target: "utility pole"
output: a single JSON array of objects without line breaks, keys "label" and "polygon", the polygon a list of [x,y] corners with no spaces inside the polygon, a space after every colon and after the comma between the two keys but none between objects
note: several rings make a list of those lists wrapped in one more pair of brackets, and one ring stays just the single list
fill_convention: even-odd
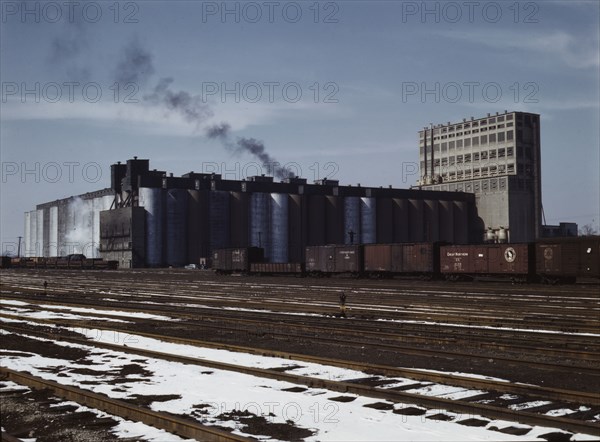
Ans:
[{"label": "utility pole", "polygon": [[18,252],[17,257],[20,258],[21,242],[22,237],[20,236],[18,236]]}]

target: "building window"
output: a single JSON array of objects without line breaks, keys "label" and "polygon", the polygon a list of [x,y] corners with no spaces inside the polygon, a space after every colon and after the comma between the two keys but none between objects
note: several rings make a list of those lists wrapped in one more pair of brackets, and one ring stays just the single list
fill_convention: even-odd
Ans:
[{"label": "building window", "polygon": [[477,153],[473,153],[473,160],[475,161],[479,161],[480,154],[478,153],[480,152],[475,152]]},{"label": "building window", "polygon": [[507,131],[506,136],[507,136],[507,140],[513,140],[513,136],[514,136],[513,130],[509,130],[511,131]]},{"label": "building window", "polygon": [[513,149],[514,148],[511,147],[507,148],[507,156],[509,157],[513,157],[514,154]]},{"label": "building window", "polygon": [[475,137],[473,138],[472,139],[472,145],[474,146],[478,146],[479,144],[479,137]]},{"label": "building window", "polygon": [[455,163],[455,158],[454,156],[450,156],[449,159],[449,165],[454,165]]},{"label": "building window", "polygon": [[500,122],[504,121],[504,116],[498,116],[497,119],[498,122]]},{"label": "building window", "polygon": [[450,149],[454,149],[456,141],[455,143],[455,141],[451,141],[450,143],[449,141],[449,147]]},{"label": "building window", "polygon": [[443,166],[447,166],[448,164],[448,159],[449,158],[446,157],[442,158],[441,165]]},{"label": "building window", "polygon": [[489,153],[489,158],[491,159],[495,159],[496,157],[496,150],[490,150]]},{"label": "building window", "polygon": [[509,120],[513,120],[513,114],[507,114],[506,117],[507,122]]},{"label": "building window", "polygon": [[487,159],[488,155],[488,152],[486,151],[482,151],[481,154],[481,159],[483,160]]},{"label": "building window", "polygon": [[512,164],[508,164],[507,168],[507,172],[510,173],[514,173],[514,164],[510,163]]},{"label": "building window", "polygon": [[466,148],[471,146],[471,139],[469,138],[465,139],[464,140],[464,147]]},{"label": "building window", "polygon": [[506,153],[505,149],[503,147],[502,149],[498,149],[498,158],[504,158]]},{"label": "building window", "polygon": [[482,135],[480,138],[482,146],[483,144],[487,144],[488,140],[488,139],[487,135]]},{"label": "building window", "polygon": [[496,141],[496,134],[490,134],[489,137],[489,142],[491,143],[495,143]]},{"label": "building window", "polygon": [[444,153],[447,149],[448,144],[447,142],[443,142],[441,143],[442,151],[444,151]]},{"label": "building window", "polygon": [[457,156],[456,157],[456,163],[458,164],[462,164],[463,162],[463,155],[459,155]]},{"label": "building window", "polygon": [[497,134],[498,138],[498,142],[504,142],[505,140],[505,134],[504,132],[500,132]]}]

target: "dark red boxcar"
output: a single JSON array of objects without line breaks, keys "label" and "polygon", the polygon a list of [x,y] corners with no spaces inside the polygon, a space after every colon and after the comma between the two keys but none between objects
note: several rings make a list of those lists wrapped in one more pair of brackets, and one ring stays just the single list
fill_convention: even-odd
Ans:
[{"label": "dark red boxcar", "polygon": [[405,273],[419,274],[426,273],[437,273],[439,260],[439,246],[434,243],[416,243],[414,244],[401,244],[402,250],[402,272]]},{"label": "dark red boxcar", "polygon": [[325,246],[308,246],[305,251],[306,271],[310,273],[333,273],[335,268],[334,256],[335,254],[335,246],[331,245]]},{"label": "dark red boxcar", "polygon": [[600,278],[600,237],[597,236],[593,237],[580,237],[579,254],[579,262],[578,275],[585,277]]},{"label": "dark red boxcar", "polygon": [[338,273],[362,273],[362,245],[325,245],[323,246],[310,246],[306,247],[306,271],[309,273],[321,273],[325,274]]},{"label": "dark red boxcar", "polygon": [[393,259],[392,258],[392,244],[368,244],[364,246],[364,271],[370,273],[383,273],[392,272]]},{"label": "dark red boxcar", "polygon": [[363,246],[359,245],[347,245],[343,246],[335,246],[335,264],[334,273],[355,273],[357,274],[362,272],[362,264],[363,258],[362,254]]},{"label": "dark red boxcar", "polygon": [[238,248],[218,249],[213,252],[213,261],[212,266],[215,271],[224,273],[239,272],[248,272],[250,269],[250,264],[254,262],[261,262],[264,258],[264,249],[256,247],[246,247],[244,248]]},{"label": "dark red boxcar", "polygon": [[440,269],[443,274],[499,275],[531,276],[534,270],[533,265],[534,259],[533,244],[487,244],[485,245],[444,246],[440,247]]},{"label": "dark red boxcar", "polygon": [[536,251],[536,273],[542,276],[561,277],[576,277],[578,269],[579,253],[578,245],[575,241],[567,242],[548,242],[544,241],[537,244]]}]

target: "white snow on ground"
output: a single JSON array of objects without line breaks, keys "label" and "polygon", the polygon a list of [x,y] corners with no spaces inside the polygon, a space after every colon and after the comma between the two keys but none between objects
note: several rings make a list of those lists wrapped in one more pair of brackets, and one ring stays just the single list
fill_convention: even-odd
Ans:
[{"label": "white snow on ground", "polygon": [[[84,406],[72,401],[66,401],[54,404],[48,406],[51,408],[66,405],[72,405],[78,408],[72,412],[81,412],[86,411],[94,413],[100,418],[110,417],[119,423],[109,431],[119,437],[142,438],[150,442],[163,442],[167,440],[171,442],[186,441],[193,441],[190,439],[183,439],[177,436],[156,428],[141,423],[123,419],[123,418],[106,413],[102,411]],[[0,388],[0,392],[8,392],[16,390],[23,390],[30,391],[29,387],[15,383],[11,381],[1,381],[6,385]],[[35,439],[21,439],[22,441],[31,440],[35,441]]]},{"label": "white snow on ground", "polygon": [[0,381],[6,386],[0,387],[0,392],[6,393],[7,392],[18,390],[24,390],[29,391],[30,389],[29,387],[15,383],[11,381],[7,380],[2,380],[4,381]]},{"label": "white snow on ground", "polygon": [[551,410],[546,413],[545,414],[549,416],[566,416],[570,414],[575,413],[579,411],[589,411],[590,409],[589,407],[581,406],[576,410],[575,410],[567,408],[557,409]]},{"label": "white snow on ground", "polygon": [[[0,305],[29,306],[55,310],[67,310],[74,313],[89,313],[101,315],[105,315],[122,316],[131,318],[148,319],[171,321],[177,321],[179,319],[166,316],[136,312],[131,312],[115,310],[108,310],[89,308],[84,308],[46,304],[40,304],[28,303],[20,301],[6,300],[0,300]],[[37,314],[59,315],[61,313],[45,312],[34,312]],[[77,316],[77,318],[86,319],[98,319],[82,316]],[[42,318],[46,316],[30,316]],[[25,310],[12,308],[14,310]],[[106,318],[99,318],[102,319],[111,320]],[[113,321],[119,321],[114,319],[113,319]]]},{"label": "white snow on ground", "polygon": [[58,406],[71,405],[79,407],[72,412],[91,412],[95,414],[100,418],[111,418],[119,423],[108,431],[121,438],[141,438],[150,442],[163,442],[167,441],[172,442],[186,441],[193,442],[193,439],[184,439],[168,432],[142,423],[124,419],[118,416],[112,415],[97,409],[87,407],[72,401],[64,401],[50,406],[50,408]]},{"label": "white snow on ground", "polygon": [[9,314],[21,317],[24,317],[36,319],[56,319],[79,320],[96,320],[110,322],[128,323],[131,321],[127,321],[118,319],[102,317],[86,316],[76,315],[68,313],[62,313],[47,311],[32,311],[15,307],[8,307],[0,310],[0,314]]},{"label": "white snow on ground", "polygon": [[513,410],[518,411],[530,408],[546,405],[550,404],[552,402],[548,401],[539,400],[537,401],[533,401],[522,403],[509,405],[509,408]]},{"label": "white snow on ground", "polygon": [[531,329],[526,329],[511,327],[499,327],[475,325],[440,322],[431,321],[409,320],[378,319],[377,319],[377,321],[385,322],[406,323],[440,326],[446,326],[481,329],[503,330],[530,333],[556,334],[561,335],[587,336],[600,337],[600,334],[592,333],[567,332],[563,331],[553,330]]},{"label": "white snow on ground", "polygon": [[23,306],[30,305],[29,303],[20,301],[12,300],[6,300],[2,299],[1,301],[0,299],[0,305],[6,304],[5,305]]},{"label": "white snow on ground", "polygon": [[[206,413],[198,415],[201,423],[225,426],[243,431],[243,426],[220,414],[238,410],[245,410],[263,416],[271,422],[280,423],[290,420],[297,426],[314,430],[315,434],[306,440],[413,440],[417,441],[480,440],[536,440],[539,435],[558,430],[548,428],[534,427],[526,436],[514,436],[477,427],[462,426],[456,423],[430,420],[422,416],[409,416],[363,407],[381,400],[311,388],[299,393],[281,391],[298,385],[237,373],[155,359],[62,342],[54,342],[59,345],[89,349],[92,353],[86,360],[93,363],[83,365],[68,361],[37,356],[3,356],[3,365],[18,370],[28,371],[35,375],[69,385],[76,385],[117,398],[123,398],[135,395],[156,395],[175,394],[181,398],[163,402],[153,402],[150,407],[157,411],[167,411],[179,414],[188,414],[195,410],[202,410]],[[110,385],[109,381],[122,366],[144,360],[136,363],[153,374],[149,376],[129,375],[126,382]],[[84,368],[98,371],[101,377],[71,373],[72,368]],[[356,398],[351,402],[338,402],[331,399],[340,396],[348,396]],[[492,421],[487,426],[495,425],[501,428],[515,424]],[[457,421],[477,416],[460,416],[454,413],[448,413]],[[341,371],[331,374],[343,377],[351,370],[337,369]],[[58,373],[48,372],[48,368],[65,367]],[[98,380],[98,384],[81,384],[81,382]],[[581,439],[593,440],[592,436],[579,435]],[[409,404],[395,404],[396,408],[412,406]],[[434,414],[440,411],[430,410],[427,414]],[[202,404],[206,407],[193,407]]]},{"label": "white snow on ground", "polygon": [[147,319],[161,320],[168,321],[177,321],[178,319],[166,316],[160,315],[143,313],[137,312],[133,312],[114,310],[109,310],[89,308],[84,308],[65,306],[49,305],[41,304],[40,307],[42,308],[55,309],[61,309],[68,310],[72,312],[100,314],[110,315],[117,316],[123,316],[132,318]]}]

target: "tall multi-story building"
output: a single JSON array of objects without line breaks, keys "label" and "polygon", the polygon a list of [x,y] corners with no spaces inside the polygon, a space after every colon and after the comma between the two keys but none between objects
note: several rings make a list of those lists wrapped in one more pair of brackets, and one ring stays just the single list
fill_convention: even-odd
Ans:
[{"label": "tall multi-story building", "polygon": [[456,191],[474,193],[480,224],[481,238],[492,238],[492,232],[501,239],[506,235],[509,242],[522,242],[533,241],[539,237],[542,222],[540,141],[540,115],[531,113],[505,112],[476,119],[472,117],[457,123],[430,125],[419,132],[420,166],[421,175],[419,185],[423,190]]}]

